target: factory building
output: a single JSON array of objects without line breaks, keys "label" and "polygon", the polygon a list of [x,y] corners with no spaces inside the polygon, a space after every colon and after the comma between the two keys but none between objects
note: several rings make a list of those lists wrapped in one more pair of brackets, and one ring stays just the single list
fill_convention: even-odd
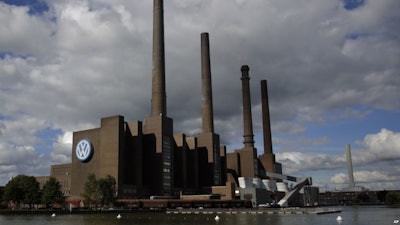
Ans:
[{"label": "factory building", "polygon": [[[163,0],[154,0],[153,11],[153,57],[151,115],[142,121],[125,121],[124,116],[118,115],[102,118],[98,128],[73,132],[72,164],[52,165],[51,172],[58,180],[62,179],[70,185],[64,191],[70,193],[69,198],[77,200],[82,199],[81,195],[89,174],[94,174],[99,178],[103,178],[110,174],[117,182],[115,195],[119,199],[125,199],[148,198],[152,196],[158,196],[169,197],[187,195],[218,195],[223,199],[235,199],[235,192],[239,187],[239,177],[275,180],[266,176],[266,172],[281,173],[281,165],[275,162],[275,157],[272,151],[271,135],[266,81],[261,82],[264,136],[264,154],[258,158],[257,150],[254,146],[250,96],[250,84],[249,68],[246,64],[241,67],[242,76],[244,147],[228,153],[225,146],[221,145],[219,135],[214,132],[211,69],[209,41],[209,33],[202,33],[200,38],[201,48],[201,78],[202,92],[201,97],[202,119],[202,132],[196,136],[189,137],[182,133],[177,135],[173,129],[173,119],[168,117],[166,106],[164,37]],[[259,190],[247,190],[253,193],[259,193]],[[268,195],[266,188],[262,195]]]},{"label": "factory building", "polygon": [[117,198],[147,198],[151,196],[175,196],[183,193],[192,194],[211,193],[211,186],[224,186],[226,181],[225,173],[226,169],[226,146],[220,146],[219,135],[214,132],[209,42],[208,33],[201,33],[202,85],[202,105],[203,127],[202,132],[196,137],[188,137],[184,134],[173,134],[173,119],[168,117],[166,107],[165,72],[163,1],[155,0],[153,18],[153,66],[151,112],[151,116],[144,119],[144,122],[138,121],[125,121],[124,117],[119,115],[101,119],[100,128],[73,132],[73,154],[71,166],[71,199],[79,198],[83,192],[85,183],[89,174],[94,174],[98,177],[113,176],[117,182]]}]

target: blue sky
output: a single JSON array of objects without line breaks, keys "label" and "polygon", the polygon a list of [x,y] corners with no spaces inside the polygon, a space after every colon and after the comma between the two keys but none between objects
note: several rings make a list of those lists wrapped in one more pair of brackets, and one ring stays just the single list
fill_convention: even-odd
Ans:
[{"label": "blue sky", "polygon": [[[345,144],[351,144],[356,183],[374,190],[400,189],[400,127],[400,34],[398,30],[400,2],[391,0],[373,1],[356,0],[334,1],[304,0],[288,1],[256,0],[252,1],[204,0],[183,1],[169,0],[165,2],[165,31],[168,116],[174,119],[174,132],[195,135],[201,131],[200,32],[210,32],[210,37],[215,129],[220,135],[222,143],[231,151],[242,147],[242,124],[240,66],[247,63],[250,68],[253,122],[256,145],[259,153],[263,153],[261,127],[260,80],[268,79],[268,87],[274,152],[278,161],[283,163],[284,173],[295,176],[312,176],[315,184],[323,190],[336,190],[346,186],[347,174],[344,152]],[[7,183],[9,178],[18,174],[49,175],[50,165],[70,162],[72,149],[72,132],[99,127],[101,117],[123,115],[127,121],[134,120],[142,121],[150,113],[152,9],[152,1],[143,0],[120,2],[107,2],[99,0],[29,1],[8,1],[0,1],[0,21],[9,21],[0,28],[0,139],[0,185]]]},{"label": "blue sky", "polygon": [[364,4],[364,0],[343,0],[344,5],[343,7],[348,10],[353,10],[357,8],[362,6]]},{"label": "blue sky", "polygon": [[4,3],[17,6],[25,6],[29,7],[29,9],[28,13],[31,15],[36,15],[36,14],[40,15],[44,12],[48,11],[49,8],[46,2],[47,1],[39,0],[3,0]]}]

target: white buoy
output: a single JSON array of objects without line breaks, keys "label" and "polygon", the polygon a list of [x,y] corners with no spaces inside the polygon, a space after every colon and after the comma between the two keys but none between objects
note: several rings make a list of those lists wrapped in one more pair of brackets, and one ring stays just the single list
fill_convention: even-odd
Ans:
[{"label": "white buoy", "polygon": [[217,215],[215,218],[215,221],[219,221],[220,219],[221,218]]},{"label": "white buoy", "polygon": [[54,212],[51,216],[51,217],[55,217],[56,215]]},{"label": "white buoy", "polygon": [[400,221],[400,220],[397,219],[393,221],[393,223],[398,224]]},{"label": "white buoy", "polygon": [[340,216],[339,216],[335,219],[338,221],[343,221],[343,218]]},{"label": "white buoy", "polygon": [[116,218],[119,219],[123,218],[122,217],[119,213]]}]

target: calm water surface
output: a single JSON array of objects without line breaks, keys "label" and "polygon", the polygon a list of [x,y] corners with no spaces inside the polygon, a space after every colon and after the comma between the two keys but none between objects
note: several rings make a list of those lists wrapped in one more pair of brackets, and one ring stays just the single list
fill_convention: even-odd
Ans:
[{"label": "calm water surface", "polygon": [[[182,225],[186,224],[195,225],[322,225],[374,225],[395,224],[394,221],[400,219],[400,209],[381,207],[344,207],[341,213],[328,214],[322,215],[294,214],[276,215],[226,214],[219,215],[221,219],[218,222],[214,220],[215,214],[206,215],[198,214],[185,215],[163,214],[121,214],[122,219],[116,219],[116,215],[111,214],[103,215],[59,215],[55,217],[47,216],[0,216],[0,225],[48,225],[52,224],[63,225],[139,225]],[[336,219],[339,215],[344,219],[340,224]]]}]

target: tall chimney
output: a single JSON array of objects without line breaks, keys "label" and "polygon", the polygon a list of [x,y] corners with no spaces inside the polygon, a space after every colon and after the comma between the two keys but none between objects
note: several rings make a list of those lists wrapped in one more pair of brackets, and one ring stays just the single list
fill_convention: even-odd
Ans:
[{"label": "tall chimney", "polygon": [[355,187],[355,184],[353,174],[353,170],[352,161],[350,145],[348,143],[346,146],[346,151],[347,163],[348,169],[349,183],[349,187]]},{"label": "tall chimney", "polygon": [[244,139],[243,144],[244,142],[245,147],[253,147],[254,149],[254,141],[253,136],[254,138],[253,131],[252,123],[251,102],[250,93],[249,80],[250,80],[249,73],[249,69],[248,65],[244,65],[241,67],[242,75],[241,79],[242,81],[242,89],[243,103],[244,135],[243,134]]},{"label": "tall chimney", "polygon": [[269,104],[268,95],[267,81],[262,79],[261,83],[261,88],[262,106],[262,110],[263,130],[263,135],[264,149],[264,153],[265,153],[273,154],[272,143],[271,129],[270,120]]},{"label": "tall chimney", "polygon": [[214,132],[213,115],[212,90],[211,73],[210,59],[209,42],[209,33],[201,33],[201,58],[202,92],[202,129],[203,133],[210,133]]},{"label": "tall chimney", "polygon": [[154,0],[153,11],[153,47],[152,60],[153,64],[152,73],[153,74],[152,81],[152,95],[151,106],[152,104],[151,113],[152,116],[157,116],[162,115],[166,116],[166,102],[165,79],[165,62],[164,39],[164,32],[163,9],[163,0]]}]

